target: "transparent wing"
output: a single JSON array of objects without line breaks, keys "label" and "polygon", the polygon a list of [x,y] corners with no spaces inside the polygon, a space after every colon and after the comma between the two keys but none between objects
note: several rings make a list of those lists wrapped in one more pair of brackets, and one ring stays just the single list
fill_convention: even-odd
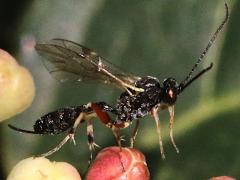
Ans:
[{"label": "transparent wing", "polygon": [[[125,73],[115,66],[109,62],[105,60],[92,50],[85,47],[81,45],[71,41],[62,39],[52,39],[46,43],[36,44],[35,48],[40,55],[44,57],[44,63],[49,72],[58,80],[62,82],[71,81],[89,81],[93,80],[100,81],[106,84],[113,84],[123,88],[129,88],[134,87],[135,82],[141,78],[139,77]],[[135,90],[134,88],[131,89]]]}]

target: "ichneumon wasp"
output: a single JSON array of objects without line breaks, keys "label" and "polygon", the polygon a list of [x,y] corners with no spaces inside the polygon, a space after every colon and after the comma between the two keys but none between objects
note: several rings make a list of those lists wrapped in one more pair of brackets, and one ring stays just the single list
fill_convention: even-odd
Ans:
[{"label": "ichneumon wasp", "polygon": [[[178,84],[176,80],[172,77],[165,79],[161,84],[156,77],[147,76],[145,77],[139,77],[131,74],[125,73],[117,68],[90,49],[71,41],[62,39],[53,39],[46,43],[36,44],[35,48],[38,53],[44,57],[44,63],[49,72],[57,79],[61,81],[86,81],[93,80],[100,81],[106,84],[114,85],[124,90],[118,99],[115,106],[111,106],[104,102],[92,102],[84,105],[62,108],[44,115],[36,121],[33,127],[34,130],[25,130],[9,125],[9,127],[19,132],[37,134],[50,134],[52,135],[67,132],[67,136],[54,148],[41,156],[48,156],[59,150],[67,141],[72,140],[75,144],[74,135],[76,130],[82,122],[87,122],[87,128],[88,145],[92,156],[92,152],[97,145],[94,141],[92,119],[97,117],[104,124],[112,130],[119,146],[121,146],[121,142],[120,129],[128,127],[133,121],[137,121],[131,137],[131,147],[133,147],[136,137],[139,125],[139,119],[149,114],[151,114],[155,120],[159,139],[160,149],[161,155],[164,160],[165,156],[161,135],[158,110],[163,109],[168,109],[170,117],[169,127],[170,129],[170,139],[178,154],[179,151],[173,137],[174,109],[174,105],[178,97],[183,91],[187,87],[194,81],[207,72],[213,67],[213,63],[193,76],[195,70],[203,59],[227,21],[229,17],[228,7],[225,2],[226,15],[225,18],[212,36],[206,47],[202,52],[186,78]],[[115,120],[110,118],[109,113],[117,117]]]}]

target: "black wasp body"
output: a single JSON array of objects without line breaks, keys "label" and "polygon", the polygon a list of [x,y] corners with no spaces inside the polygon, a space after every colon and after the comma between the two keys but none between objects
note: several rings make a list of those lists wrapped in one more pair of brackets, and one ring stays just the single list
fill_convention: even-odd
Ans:
[{"label": "black wasp body", "polygon": [[38,134],[52,134],[50,135],[58,134],[64,132],[69,129],[74,125],[76,119],[79,115],[80,113],[85,112],[91,112],[91,109],[84,106],[71,106],[73,107],[69,107],[61,108],[54,112],[49,113],[39,118],[35,123],[33,127],[35,133],[36,132]]},{"label": "black wasp body", "polygon": [[173,79],[169,79],[164,81],[172,81],[173,83],[173,88],[172,92],[174,96],[173,98],[169,97],[169,93],[167,89],[162,85],[160,83],[157,78],[148,76],[146,76],[137,81],[135,84],[136,87],[144,89],[144,92],[141,92],[134,96],[131,95],[126,91],[120,95],[120,97],[117,102],[116,109],[118,114],[117,119],[119,121],[131,121],[136,119],[141,118],[149,114],[153,108],[157,105],[159,105],[163,108],[173,104],[176,100],[177,91],[173,93],[173,90],[176,91],[178,87],[177,82]]},{"label": "black wasp body", "polygon": [[[122,93],[117,101],[116,107],[112,107],[103,102],[94,103],[102,109],[107,112],[111,112],[116,115],[116,119],[112,120],[113,124],[121,124],[124,122],[132,122],[132,121],[145,116],[148,115],[152,108],[159,104],[165,104],[162,101],[163,93],[163,89],[157,79],[153,77],[148,76],[142,78],[136,82],[136,87],[144,89],[144,92],[139,93],[134,96],[131,95],[126,91]],[[35,134],[50,134],[52,135],[57,134],[64,132],[72,127],[80,113],[84,112],[85,113],[90,114],[94,112],[92,108],[86,105],[79,106],[72,106],[59,109],[53,112],[48,113],[37,120],[36,121],[33,127]]]},{"label": "black wasp body", "polygon": [[[174,106],[179,94],[194,81],[211,69],[213,65],[213,63],[193,76],[193,74],[198,65],[203,59],[219,33],[227,21],[229,16],[227,4],[225,4],[226,12],[226,17],[213,35],[191,70],[184,80],[179,83],[173,78],[167,78],[161,84],[157,78],[149,76],[141,77],[126,73],[120,70],[104,59],[95,52],[81,45],[74,42],[62,39],[53,39],[48,42],[36,44],[36,49],[39,54],[44,57],[43,62],[50,73],[58,80],[62,82],[67,81],[80,81],[85,82],[93,80],[107,84],[114,85],[124,90],[118,98],[115,107],[103,102],[91,102],[85,105],[62,108],[47,114],[38,119],[35,123],[33,131],[22,129],[9,125],[10,128],[22,132],[36,134],[58,134],[67,131],[68,135],[54,148],[41,156],[48,156],[60,149],[68,140],[74,140],[74,135],[76,130],[81,123],[86,122],[87,126],[88,144],[91,152],[97,144],[95,144],[94,140],[92,119],[97,118],[108,127],[111,128],[119,146],[121,146],[121,139],[119,129],[128,127],[133,121],[137,121],[131,137],[131,148],[133,145],[138,131],[139,119],[149,114],[153,116],[156,124],[162,158],[165,158],[160,129],[160,123],[158,113],[158,109],[168,109],[170,117],[169,124],[171,141],[177,152],[179,151],[173,138]],[[110,118],[111,113],[115,118]]]}]

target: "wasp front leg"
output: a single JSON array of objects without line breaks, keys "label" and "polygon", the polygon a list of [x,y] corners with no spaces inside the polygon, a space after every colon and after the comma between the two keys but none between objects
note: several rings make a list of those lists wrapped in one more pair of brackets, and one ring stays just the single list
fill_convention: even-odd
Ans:
[{"label": "wasp front leg", "polygon": [[162,139],[161,135],[160,122],[158,114],[158,107],[154,107],[151,111],[152,114],[155,120],[156,125],[157,129],[157,131],[159,139],[160,150],[162,159],[165,159],[165,157],[163,145]]},{"label": "wasp front leg", "polygon": [[169,125],[170,131],[170,138],[173,145],[177,153],[179,153],[179,150],[174,140],[173,134],[173,130],[174,118],[174,106],[169,106],[168,109],[170,117]]}]

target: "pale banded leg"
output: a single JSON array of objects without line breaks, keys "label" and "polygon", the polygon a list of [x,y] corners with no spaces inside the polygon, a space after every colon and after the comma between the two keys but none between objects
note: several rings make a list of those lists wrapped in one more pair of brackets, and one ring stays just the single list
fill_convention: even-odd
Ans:
[{"label": "pale banded leg", "polygon": [[168,109],[170,117],[169,125],[170,131],[170,138],[173,145],[177,153],[179,153],[179,150],[174,140],[173,134],[173,130],[174,118],[174,106],[169,106]]},{"label": "pale banded leg", "polygon": [[134,129],[131,136],[130,142],[130,144],[131,142],[130,147],[133,148],[134,144],[138,131],[139,123],[140,123],[139,119],[137,119],[135,125]]},{"label": "pale banded leg", "polygon": [[56,152],[70,139],[74,139],[74,134],[68,134],[58,145],[49,151],[40,155],[42,157],[46,157],[51,155]]},{"label": "pale banded leg", "polygon": [[55,147],[49,151],[40,155],[40,156],[45,157],[49,156],[58,151],[62,146],[68,142],[68,140],[74,141],[72,142],[75,144],[74,136],[76,129],[83,119],[86,114],[82,112],[75,121],[73,126],[70,130],[68,135]]},{"label": "pale banded leg", "polygon": [[158,114],[158,108],[156,107],[151,110],[153,117],[154,117],[157,129],[158,136],[159,140],[160,150],[162,159],[165,159],[165,157],[163,145],[161,134],[160,126],[160,122]]},{"label": "pale banded leg", "polygon": [[114,126],[112,126],[112,131],[114,135],[116,140],[119,147],[121,148],[121,144],[122,138],[120,135],[120,129]]},{"label": "pale banded leg", "polygon": [[92,121],[93,120],[89,119],[87,121],[87,134],[88,144],[90,152],[89,164],[91,163],[93,155],[93,151],[95,150],[95,147],[99,147],[99,145],[98,145],[94,142],[94,138],[93,127]]}]

